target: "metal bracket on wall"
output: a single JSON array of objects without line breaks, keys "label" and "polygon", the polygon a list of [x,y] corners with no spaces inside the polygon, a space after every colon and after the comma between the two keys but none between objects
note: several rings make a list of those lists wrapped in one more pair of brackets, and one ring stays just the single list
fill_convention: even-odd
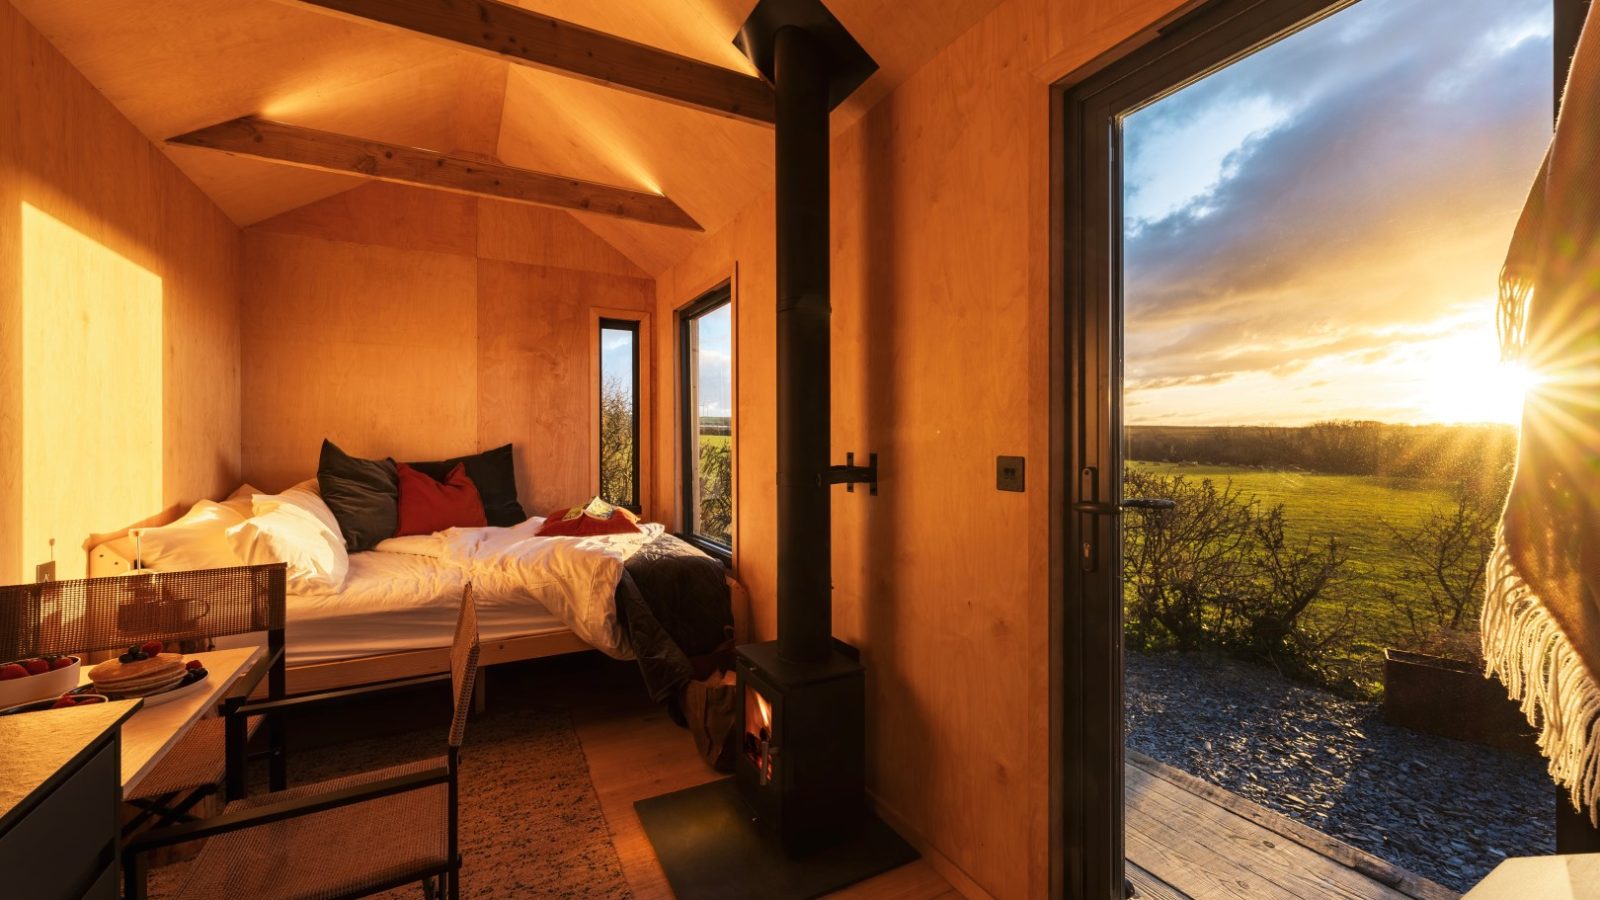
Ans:
[{"label": "metal bracket on wall", "polygon": [[846,454],[846,465],[831,467],[823,478],[823,484],[845,484],[848,492],[853,492],[856,484],[869,484],[869,494],[876,497],[878,490],[877,453],[871,453],[868,457],[869,461],[867,466],[855,466],[855,454],[851,452]]}]

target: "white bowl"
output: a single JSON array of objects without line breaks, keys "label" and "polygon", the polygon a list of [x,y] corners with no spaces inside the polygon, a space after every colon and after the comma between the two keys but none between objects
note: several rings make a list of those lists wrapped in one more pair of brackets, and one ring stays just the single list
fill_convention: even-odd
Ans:
[{"label": "white bowl", "polygon": [[46,673],[8,680],[0,681],[0,709],[48,697],[56,697],[79,686],[81,659],[74,655],[72,664]]}]

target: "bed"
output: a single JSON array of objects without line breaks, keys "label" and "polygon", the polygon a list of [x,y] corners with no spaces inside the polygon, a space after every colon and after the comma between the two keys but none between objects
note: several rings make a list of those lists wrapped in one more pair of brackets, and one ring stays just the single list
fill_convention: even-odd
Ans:
[{"label": "bed", "polygon": [[[373,550],[350,554],[350,571],[343,587],[334,593],[290,593],[286,599],[289,691],[303,693],[447,671],[449,643],[462,590],[470,578],[478,608],[483,645],[481,661],[486,665],[597,649],[619,659],[639,658],[650,695],[660,700],[677,688],[689,668],[687,660],[726,640],[719,624],[731,614],[732,638],[743,639],[748,604],[744,590],[712,560],[652,523],[640,534],[594,538],[539,538],[535,533],[543,520],[537,516],[517,526],[462,529],[386,541]],[[112,576],[133,570],[133,543],[125,535],[90,549],[90,577]]]}]

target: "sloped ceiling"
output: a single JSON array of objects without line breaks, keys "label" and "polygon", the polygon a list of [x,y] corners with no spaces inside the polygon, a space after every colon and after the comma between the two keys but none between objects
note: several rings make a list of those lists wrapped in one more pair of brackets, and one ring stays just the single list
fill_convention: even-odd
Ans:
[{"label": "sloped ceiling", "polygon": [[[161,143],[165,138],[239,116],[255,115],[360,137],[500,160],[510,165],[667,194],[711,233],[772,186],[772,130],[540,70],[507,63],[386,28],[345,20],[279,0],[10,0],[84,75],[238,224],[247,226],[357,186],[362,180]],[[829,0],[829,7],[879,62],[881,70],[833,115],[835,129],[847,125],[1002,0]],[[754,73],[731,41],[755,0],[514,0],[528,9],[728,68]],[[648,272],[661,273],[703,238],[696,233],[575,212],[575,217]]]}]

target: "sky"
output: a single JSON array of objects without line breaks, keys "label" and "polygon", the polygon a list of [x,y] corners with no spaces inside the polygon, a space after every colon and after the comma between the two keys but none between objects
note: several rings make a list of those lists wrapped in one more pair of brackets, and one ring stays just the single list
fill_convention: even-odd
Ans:
[{"label": "sky", "polygon": [[632,379],[634,333],[630,330],[601,328],[601,375],[602,383],[608,383],[614,380],[631,389]]},{"label": "sky", "polygon": [[[699,343],[699,371],[698,376],[700,416],[727,417],[731,415],[732,394],[731,386],[732,336],[731,306],[725,306],[694,319]],[[634,334],[630,331],[602,328],[601,333],[601,376],[603,381],[619,380],[624,385],[631,384]]]},{"label": "sky", "polygon": [[1401,422],[1516,422],[1526,375],[1500,364],[1494,325],[1496,279],[1515,222],[1549,140],[1552,123],[1551,0],[1363,0],[1349,8],[1125,117],[1123,124],[1126,421],[1134,425],[1299,424],[1342,417]]},{"label": "sky", "polygon": [[731,387],[732,336],[731,305],[725,305],[694,320],[698,329],[699,365],[698,382],[700,416],[708,417],[731,417],[732,392]]}]

